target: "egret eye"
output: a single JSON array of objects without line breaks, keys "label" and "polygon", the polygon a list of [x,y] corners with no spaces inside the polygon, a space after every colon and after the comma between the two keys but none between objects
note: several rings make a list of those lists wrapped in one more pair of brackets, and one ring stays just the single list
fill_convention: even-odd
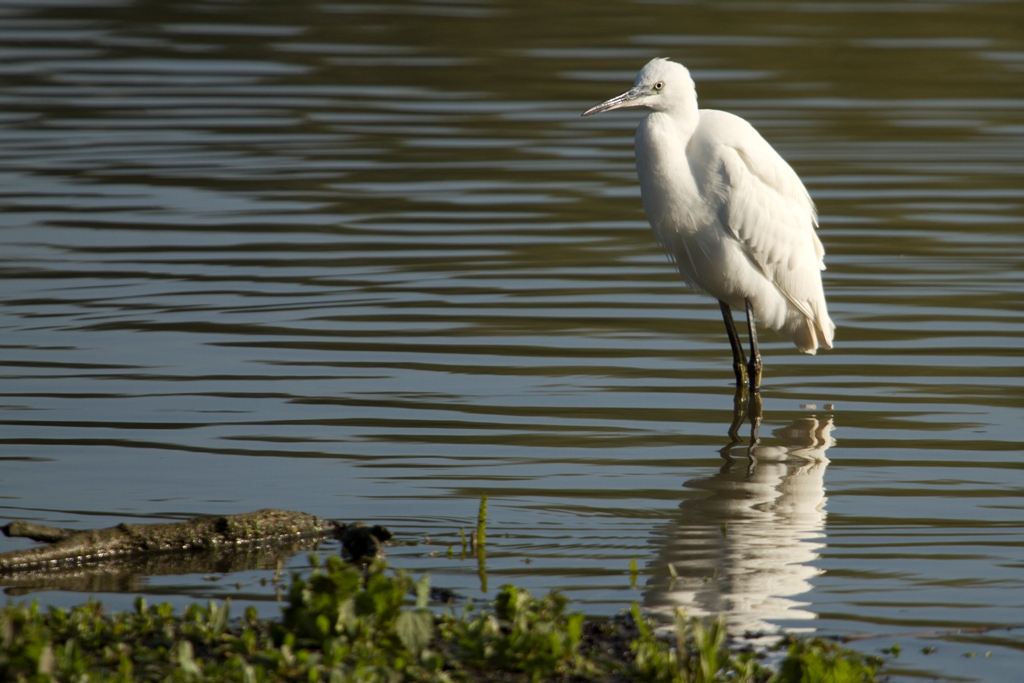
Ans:
[{"label": "egret eye", "polygon": [[655,91],[660,91],[663,89],[664,85],[663,81],[659,81],[655,83],[653,87]]}]

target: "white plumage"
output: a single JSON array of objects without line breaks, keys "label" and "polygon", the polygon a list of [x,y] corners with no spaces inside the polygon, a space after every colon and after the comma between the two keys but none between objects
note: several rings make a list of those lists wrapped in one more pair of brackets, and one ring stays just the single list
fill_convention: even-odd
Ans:
[{"label": "white plumage", "polygon": [[[835,327],[828,315],[819,271],[825,270],[823,247],[815,232],[817,218],[814,204],[796,173],[746,120],[718,110],[698,110],[695,86],[686,67],[666,59],[654,59],[640,71],[632,89],[585,112],[584,116],[623,107],[642,106],[650,110],[639,126],[636,135],[636,161],[644,208],[655,234],[688,284],[719,299],[733,346],[738,383],[742,383],[740,368],[747,364],[736,339],[729,306],[749,310],[762,324],[791,338],[800,351],[814,355],[819,346],[831,348]],[[760,360],[751,328],[752,355],[749,380],[756,392],[760,377]]]}]

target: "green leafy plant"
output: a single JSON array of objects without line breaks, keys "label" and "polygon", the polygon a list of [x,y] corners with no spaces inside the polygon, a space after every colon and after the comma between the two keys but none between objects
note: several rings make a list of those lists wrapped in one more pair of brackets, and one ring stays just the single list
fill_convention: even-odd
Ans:
[{"label": "green leafy plant", "polygon": [[494,605],[494,613],[485,612],[473,619],[447,619],[443,630],[448,638],[456,643],[459,654],[467,665],[477,668],[490,668],[523,672],[535,681],[574,674],[585,674],[589,669],[579,654],[584,618],[582,614],[565,615],[566,598],[554,592],[540,599],[534,598],[526,591],[506,584],[499,593]]},{"label": "green leafy plant", "polygon": [[790,641],[788,655],[782,664],[778,675],[773,679],[773,683],[862,683],[876,680],[876,667],[881,661],[844,648],[834,642],[816,638]]},{"label": "green leafy plant", "polygon": [[458,681],[507,681],[632,680],[672,683],[767,683],[858,683],[876,680],[873,661],[826,640],[793,640],[779,672],[758,667],[753,655],[731,652],[723,620],[704,622],[677,616],[674,639],[660,637],[634,604],[632,618],[588,623],[582,614],[569,612],[567,598],[555,592],[538,599],[525,590],[505,585],[488,609],[478,611],[467,605],[462,615],[437,615],[428,609],[429,583],[426,577],[416,581],[377,562],[362,571],[334,557],[314,566],[308,576],[293,575],[281,620],[260,620],[252,607],[239,619],[230,619],[230,604],[191,605],[178,616],[169,604],[149,605],[140,597],[132,611],[108,613],[94,600],[74,608],[41,610],[37,604],[9,604],[0,610],[0,680],[33,683],[54,681],[127,683],[131,681],[216,682],[341,681],[451,683]]}]

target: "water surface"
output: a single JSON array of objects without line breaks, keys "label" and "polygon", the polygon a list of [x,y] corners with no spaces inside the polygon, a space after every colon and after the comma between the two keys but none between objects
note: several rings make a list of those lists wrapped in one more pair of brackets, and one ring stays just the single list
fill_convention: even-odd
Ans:
[{"label": "water surface", "polygon": [[[497,2],[297,3],[113,2],[0,4],[0,501],[5,516],[79,528],[277,507],[386,524],[411,544],[391,549],[392,564],[432,574],[434,582],[480,600],[504,582],[565,592],[588,614],[610,614],[636,600],[654,612],[724,613],[734,630],[802,630],[827,634],[895,634],[857,644],[870,652],[900,642],[899,672],[974,680],[1009,681],[1024,663],[1021,630],[934,638],[899,635],[917,631],[1024,625],[1024,462],[1021,445],[1024,308],[1024,42],[1016,3],[561,3]],[[646,227],[632,163],[635,110],[581,120],[580,111],[629,87],[636,70],[654,56],[673,56],[691,67],[702,104],[749,118],[800,173],[820,209],[830,312],[838,327],[835,350],[810,358],[765,333],[764,421],[752,471],[743,443],[728,449],[733,407],[729,350],[715,302],[685,289]],[[276,612],[267,569],[224,575],[157,576],[97,597],[123,607],[140,591],[177,602],[228,595]],[[481,494],[489,496],[486,590],[476,560],[460,553],[459,529],[474,526]],[[84,593],[48,590],[32,594],[48,604],[77,604]],[[27,541],[2,539],[0,551],[29,546]],[[628,573],[633,558],[642,571],[634,588]]]}]

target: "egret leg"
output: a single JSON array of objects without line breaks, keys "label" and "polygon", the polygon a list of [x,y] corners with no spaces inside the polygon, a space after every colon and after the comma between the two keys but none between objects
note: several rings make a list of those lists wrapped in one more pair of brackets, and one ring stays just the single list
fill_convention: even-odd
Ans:
[{"label": "egret leg", "polygon": [[757,342],[756,327],[754,316],[749,298],[745,298],[746,311],[751,351],[751,356],[748,367],[750,392],[755,393],[759,391],[763,365]]},{"label": "egret leg", "polygon": [[745,388],[747,384],[746,367],[746,361],[743,350],[735,325],[730,308],[726,303],[719,301],[728,336],[732,350],[734,361],[733,366],[738,389]]}]

